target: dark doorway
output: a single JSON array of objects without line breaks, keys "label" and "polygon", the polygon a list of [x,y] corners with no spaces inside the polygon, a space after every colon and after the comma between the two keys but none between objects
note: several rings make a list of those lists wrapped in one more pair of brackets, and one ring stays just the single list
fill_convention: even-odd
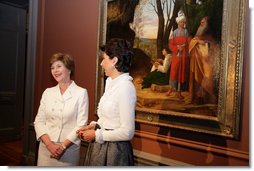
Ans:
[{"label": "dark doorway", "polygon": [[28,4],[28,0],[22,0],[18,1],[10,0],[4,0],[0,2],[0,52],[1,56],[0,69],[1,67],[0,78],[1,81],[0,86],[0,113],[1,117],[0,122],[0,142],[5,141],[17,139],[21,137],[23,133],[23,129],[22,128],[24,120],[24,99],[25,91],[24,93],[25,83],[26,56],[27,24]]}]

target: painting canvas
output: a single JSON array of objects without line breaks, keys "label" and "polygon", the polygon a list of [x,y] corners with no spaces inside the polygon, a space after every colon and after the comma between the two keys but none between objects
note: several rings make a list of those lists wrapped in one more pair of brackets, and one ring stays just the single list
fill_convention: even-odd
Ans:
[{"label": "painting canvas", "polygon": [[[225,95],[221,94],[225,91],[225,81],[228,77],[224,76],[226,63],[232,59],[226,57],[228,52],[225,46],[229,40],[227,30],[233,20],[239,22],[239,27],[243,27],[242,22],[231,18],[226,26],[224,20],[231,12],[229,3],[225,0],[156,0],[109,0],[101,2],[100,28],[99,45],[105,44],[110,38],[125,38],[133,44],[134,52],[134,59],[130,74],[133,78],[133,82],[136,88],[137,95],[136,116],[136,121],[138,122],[184,129],[229,136],[234,136],[237,128],[234,123],[225,125],[226,120],[230,118],[232,122],[231,115],[224,114]],[[103,91],[104,82],[103,73],[98,66],[97,100]],[[244,14],[244,3],[239,0],[235,2],[240,4],[238,11],[240,16]],[[180,25],[177,21],[181,18],[185,18],[183,29],[179,29]],[[242,68],[233,68],[238,72]],[[239,42],[242,43],[242,37]]]}]

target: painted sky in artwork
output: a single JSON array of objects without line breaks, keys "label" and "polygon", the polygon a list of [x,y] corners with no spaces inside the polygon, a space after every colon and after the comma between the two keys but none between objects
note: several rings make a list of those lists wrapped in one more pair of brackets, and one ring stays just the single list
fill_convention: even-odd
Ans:
[{"label": "painted sky in artwork", "polygon": [[[140,3],[140,4],[136,9],[134,18],[133,27],[138,27],[140,28],[139,31],[133,29],[136,33],[139,38],[157,39],[158,23],[158,16],[155,11],[153,6],[150,4],[151,0],[141,0]],[[165,16],[164,14],[165,22],[167,19],[166,14]],[[173,9],[173,7],[171,7],[171,12]],[[153,2],[155,2],[154,0]],[[173,6],[173,3],[172,4]],[[137,33],[138,32],[140,33]]]},{"label": "painted sky in artwork", "polygon": [[157,37],[158,23],[158,19],[157,15],[153,9],[152,9],[151,5],[147,4],[144,9],[143,12],[146,17],[144,17],[144,24],[145,22],[144,33],[143,38],[147,38],[154,39]]}]

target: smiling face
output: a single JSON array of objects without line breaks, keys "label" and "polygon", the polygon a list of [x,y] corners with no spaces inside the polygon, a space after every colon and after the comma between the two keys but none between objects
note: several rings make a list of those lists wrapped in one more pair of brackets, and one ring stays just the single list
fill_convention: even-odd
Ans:
[{"label": "smiling face", "polygon": [[118,58],[114,57],[115,58],[111,59],[110,58],[104,51],[102,55],[102,60],[100,65],[101,65],[104,70],[106,76],[107,76],[111,77],[116,70],[117,69],[113,66],[116,64],[116,59]]},{"label": "smiling face", "polygon": [[51,66],[51,73],[54,78],[58,83],[62,83],[69,82],[70,80],[70,70],[66,68],[66,67],[63,62],[58,60],[59,61],[55,61]]}]

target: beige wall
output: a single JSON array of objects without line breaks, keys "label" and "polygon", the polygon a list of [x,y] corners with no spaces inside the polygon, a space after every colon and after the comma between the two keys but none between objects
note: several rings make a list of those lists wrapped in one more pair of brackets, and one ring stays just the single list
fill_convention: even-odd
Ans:
[{"label": "beige wall", "polygon": [[[96,78],[96,54],[99,6],[99,0],[40,0],[38,31],[38,42],[36,72],[35,99],[34,100],[36,113],[41,95],[44,89],[55,84],[50,75],[48,61],[49,57],[54,53],[60,51],[70,53],[74,58],[76,65],[76,73],[74,77],[76,83],[88,90],[90,103],[90,110],[89,119],[92,120],[96,118],[94,114],[94,109]],[[137,124],[137,129],[135,137],[132,142],[135,150],[140,151],[145,153],[136,153],[142,157],[150,156],[150,160],[156,160],[167,165],[177,161],[182,164],[201,165],[249,165],[249,73],[249,53],[245,53],[244,58],[243,91],[240,140],[234,140],[217,136],[208,135],[180,130],[168,129],[163,129],[155,126],[142,124]],[[249,52],[249,41],[247,38],[245,52]],[[249,38],[249,29],[246,33]]]}]

